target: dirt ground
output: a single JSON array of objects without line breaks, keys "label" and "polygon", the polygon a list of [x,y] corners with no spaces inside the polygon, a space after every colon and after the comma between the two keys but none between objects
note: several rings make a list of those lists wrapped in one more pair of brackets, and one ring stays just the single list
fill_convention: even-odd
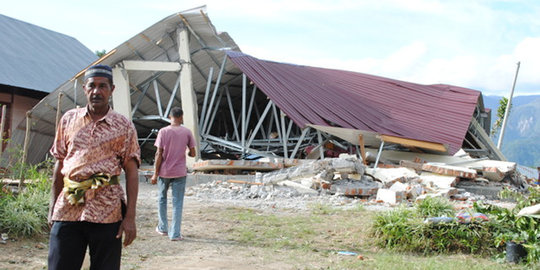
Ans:
[{"label": "dirt ground", "polygon": [[[167,237],[159,235],[154,231],[157,221],[157,187],[142,181],[139,188],[137,219],[138,236],[134,243],[123,250],[122,269],[275,269],[296,269],[290,262],[288,255],[277,251],[269,256],[268,251],[255,247],[245,246],[225,238],[221,231],[235,225],[226,220],[218,220],[213,215],[217,209],[227,207],[227,204],[212,202],[203,202],[187,195],[184,204],[182,230],[185,240],[176,242],[170,241]],[[6,244],[0,244],[0,269],[46,269],[46,261],[48,249],[48,241],[45,236],[41,239],[31,240],[9,239]],[[82,269],[88,269],[89,264],[86,259]]]}]

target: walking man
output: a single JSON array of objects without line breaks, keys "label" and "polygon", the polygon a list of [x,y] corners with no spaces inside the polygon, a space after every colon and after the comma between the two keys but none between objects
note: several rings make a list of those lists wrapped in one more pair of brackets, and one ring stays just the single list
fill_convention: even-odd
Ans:
[{"label": "walking man", "polygon": [[[109,107],[109,99],[114,89],[111,67],[104,65],[93,65],[85,71],[83,88],[87,99],[87,106],[67,111],[60,120],[53,145],[50,152],[56,159],[53,174],[49,220],[51,227],[48,261],[48,269],[80,269],[88,246],[90,257],[90,269],[120,269],[122,241],[124,235],[123,245],[128,246],[136,237],[135,217],[138,188],[138,167],[140,163],[140,153],[136,131],[132,122]],[[127,200],[118,179],[122,169],[125,171]]]},{"label": "walking man", "polygon": [[[185,189],[187,172],[186,161],[186,152],[189,148],[189,157],[195,157],[195,141],[191,131],[182,125],[183,121],[183,110],[177,106],[171,109],[169,117],[171,121],[170,125],[159,130],[155,145],[157,149],[155,156],[154,173],[151,179],[152,184],[158,183],[159,190],[158,201],[158,224],[156,228],[156,232],[162,235],[167,235],[173,241],[178,241],[183,239],[181,232],[181,227],[183,204]],[[169,228],[167,220],[167,193],[170,186],[171,188],[173,209],[172,214],[172,226]]]}]

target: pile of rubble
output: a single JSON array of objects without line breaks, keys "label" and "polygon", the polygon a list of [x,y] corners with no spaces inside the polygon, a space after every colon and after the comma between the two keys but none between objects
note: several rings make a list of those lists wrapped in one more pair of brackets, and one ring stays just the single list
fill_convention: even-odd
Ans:
[{"label": "pile of rubble", "polygon": [[457,163],[453,158],[453,164],[426,162],[419,159],[412,161],[402,160],[397,164],[388,164],[375,168],[369,168],[353,155],[342,155],[338,158],[327,158],[320,160],[303,160],[294,166],[264,173],[257,172],[251,181],[230,180],[226,181],[217,181],[188,188],[188,194],[201,199],[209,198],[227,200],[241,200],[252,199],[254,206],[265,206],[274,207],[279,203],[281,207],[302,209],[309,207],[307,204],[321,202],[344,206],[353,206],[360,202],[366,205],[395,205],[405,202],[415,202],[430,196],[438,196],[466,203],[487,199],[496,199],[498,192],[504,187],[515,189],[524,189],[536,180],[521,175],[516,168],[516,163],[490,160],[480,160],[467,157],[461,159]]}]

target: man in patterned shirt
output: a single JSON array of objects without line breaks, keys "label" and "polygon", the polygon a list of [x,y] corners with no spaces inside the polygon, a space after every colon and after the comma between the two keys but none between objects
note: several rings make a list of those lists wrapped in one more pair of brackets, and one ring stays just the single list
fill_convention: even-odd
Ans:
[{"label": "man in patterned shirt", "polygon": [[[132,122],[109,107],[109,99],[114,89],[111,67],[104,65],[96,65],[88,68],[85,74],[83,87],[87,100],[86,107],[73,109],[65,113],[58,125],[56,136],[50,152],[56,159],[54,170],[49,221],[51,227],[48,262],[50,269],[80,269],[88,246],[89,248],[91,269],[120,269],[122,242],[122,235],[124,235],[123,245],[128,246],[136,237],[135,217],[138,188],[138,167],[140,163],[140,153],[136,131]],[[123,189],[119,183],[119,178],[122,168],[125,172],[127,197],[126,202]]]}]

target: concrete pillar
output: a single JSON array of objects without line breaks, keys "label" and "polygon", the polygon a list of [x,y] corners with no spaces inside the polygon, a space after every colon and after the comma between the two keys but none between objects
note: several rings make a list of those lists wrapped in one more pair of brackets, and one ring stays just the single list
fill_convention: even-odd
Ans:
[{"label": "concrete pillar", "polygon": [[187,164],[188,166],[192,165],[194,161],[200,159],[200,137],[198,123],[198,106],[196,96],[193,89],[192,78],[192,70],[189,46],[189,33],[187,28],[184,27],[177,30],[179,56],[179,60],[182,65],[182,68],[180,72],[180,87],[182,107],[184,114],[184,126],[191,130],[196,140],[196,158],[187,157]]},{"label": "concrete pillar", "polygon": [[115,88],[112,94],[113,108],[115,111],[125,116],[131,121],[131,102],[129,82],[127,71],[120,67],[113,67],[113,81]]}]

